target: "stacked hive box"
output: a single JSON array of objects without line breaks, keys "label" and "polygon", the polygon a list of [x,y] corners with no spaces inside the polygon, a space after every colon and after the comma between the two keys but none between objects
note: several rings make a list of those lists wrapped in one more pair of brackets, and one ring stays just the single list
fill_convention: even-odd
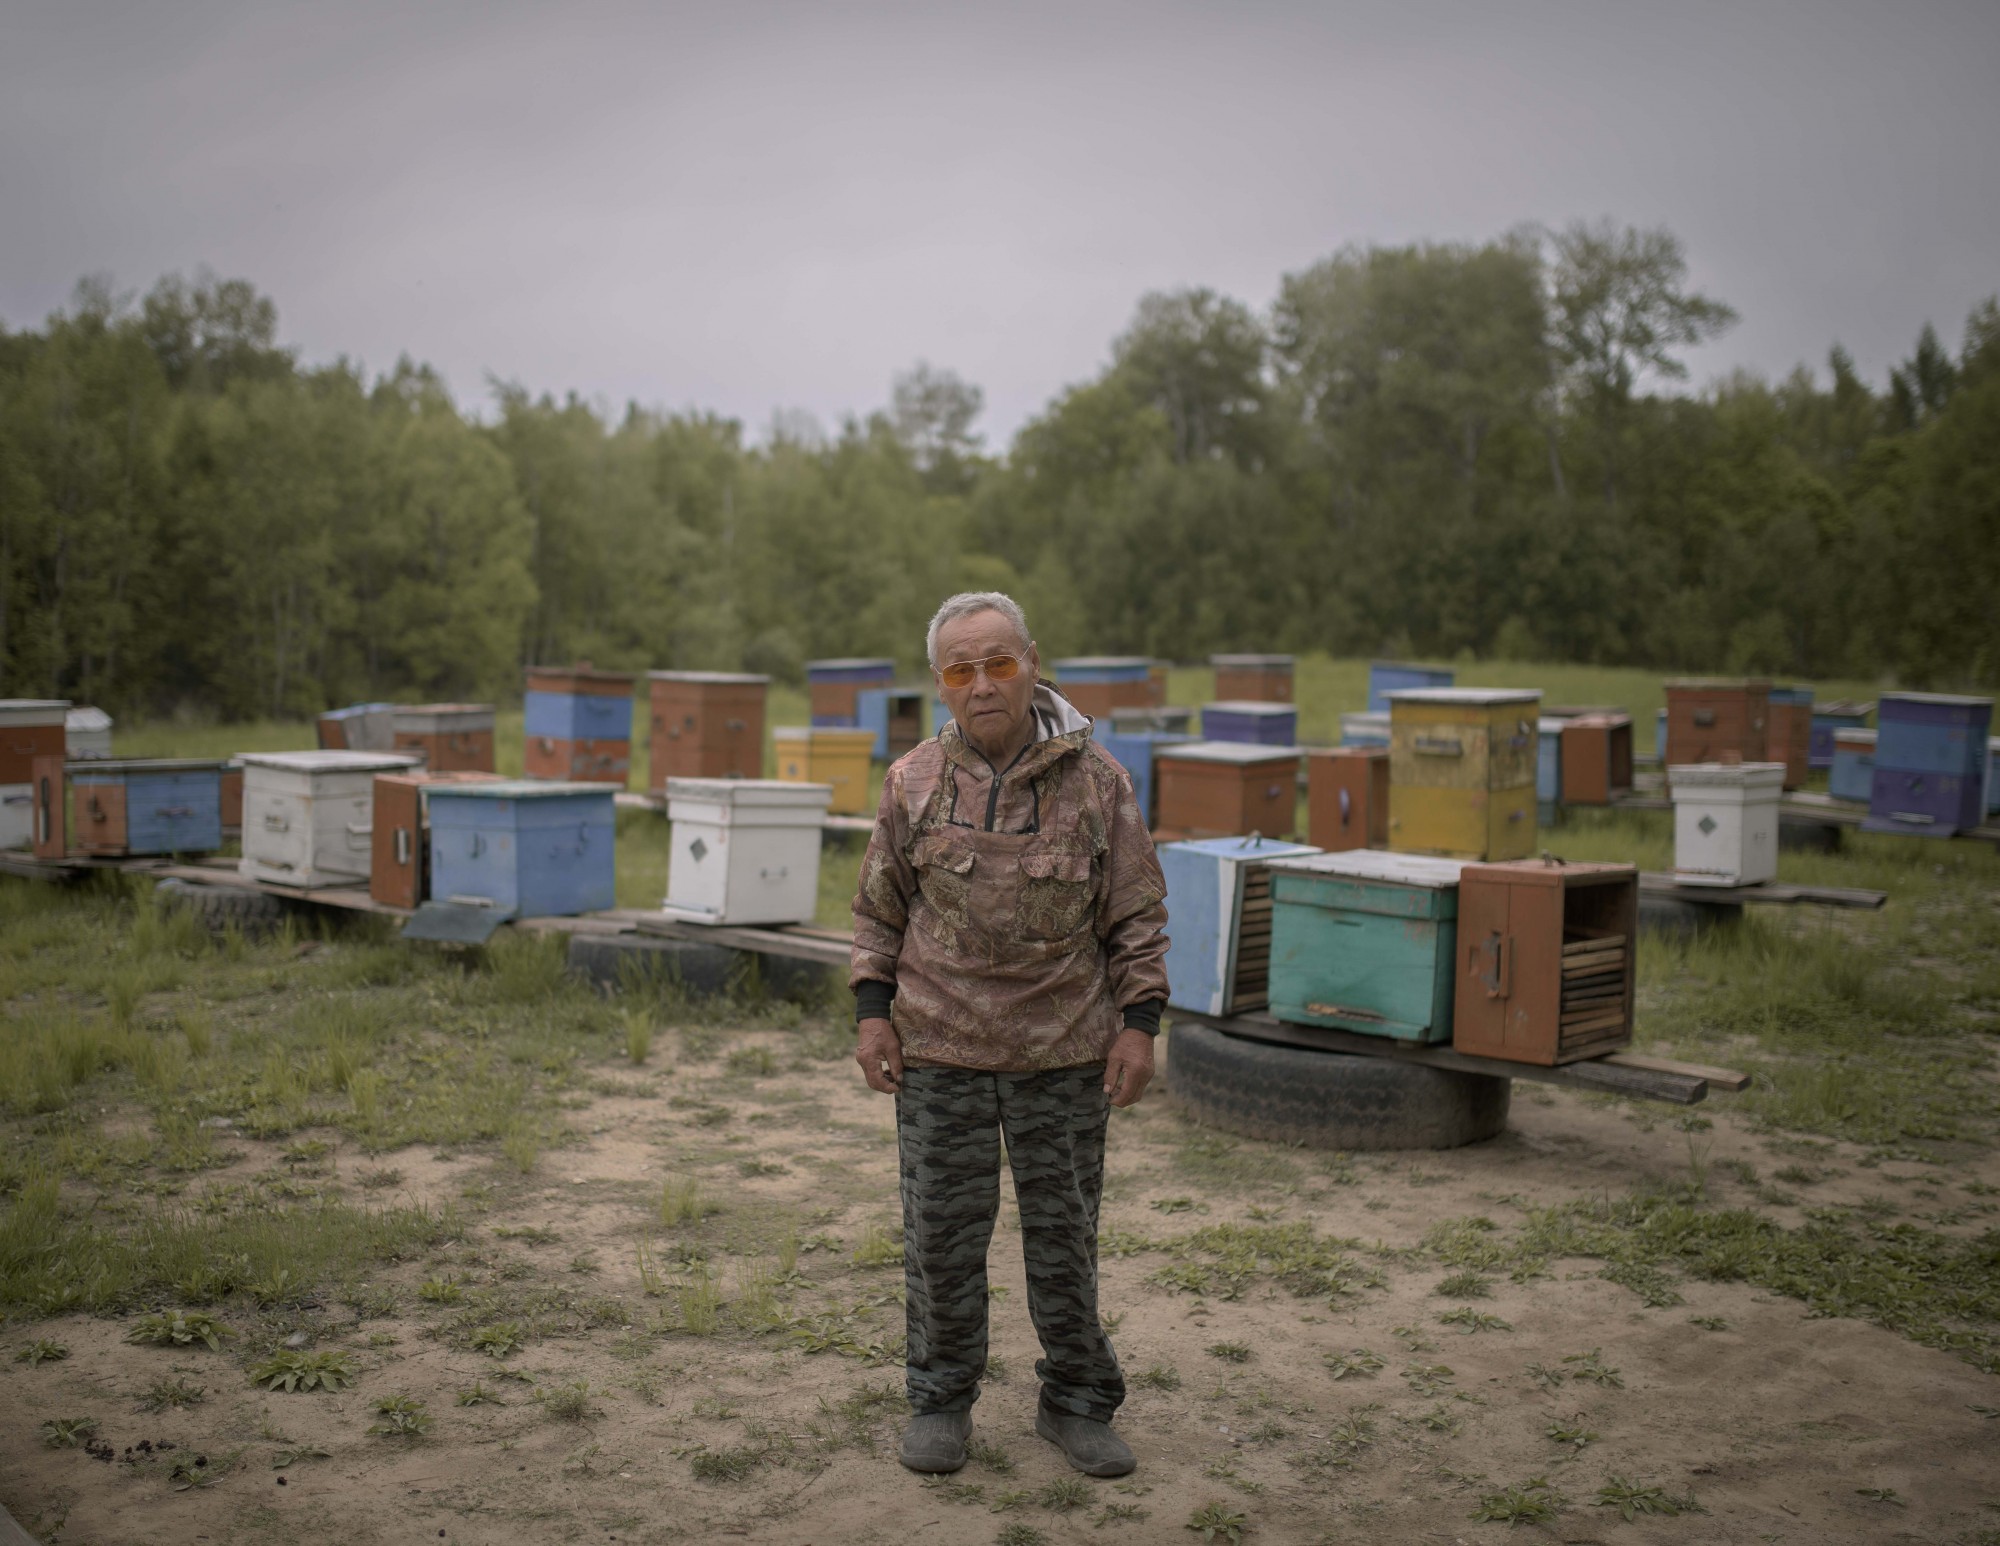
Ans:
[{"label": "stacked hive box", "polygon": [[494,711],[491,705],[457,704],[398,706],[393,715],[393,751],[415,754],[430,771],[495,771]]},{"label": "stacked hive box", "polygon": [[923,718],[923,694],[919,689],[887,688],[870,688],[857,693],[857,727],[869,731],[873,738],[871,753],[876,760],[891,762],[911,751],[924,739]]},{"label": "stacked hive box", "polygon": [[1743,679],[1692,679],[1666,683],[1666,724],[1673,764],[1752,762],[1766,760],[1769,682]]},{"label": "stacked hive box", "polygon": [[223,845],[220,781],[224,764],[214,760],[106,760],[71,765],[68,776],[75,796],[71,848],[96,856],[130,856],[211,852]]},{"label": "stacked hive box", "polygon": [[1870,729],[1843,729],[1835,732],[1835,749],[1829,776],[1829,792],[1833,797],[1865,805],[1871,797],[1877,733]]},{"label": "stacked hive box", "polygon": [[417,764],[414,756],[370,752],[320,750],[278,753],[244,753],[238,757],[244,768],[242,856],[238,868],[247,878],[295,887],[314,888],[367,882],[372,858],[374,776],[380,773],[405,771]]},{"label": "stacked hive box", "polygon": [[567,916],[609,909],[615,904],[614,791],[598,784],[497,780],[435,785],[429,790],[432,893],[435,899],[489,909],[501,918]]},{"label": "stacked hive box", "polygon": [[895,674],[895,662],[892,658],[870,657],[842,657],[808,661],[806,665],[811,726],[828,728],[856,728],[859,723],[858,695],[865,689],[891,687]]},{"label": "stacked hive box", "polygon": [[1167,962],[1170,1006],[1208,1014],[1234,1015],[1266,1006],[1271,928],[1270,860],[1316,853],[1313,847],[1247,836],[1166,844],[1158,852],[1171,903]]},{"label": "stacked hive box", "polygon": [[1264,701],[1288,703],[1294,699],[1294,657],[1287,654],[1216,654],[1209,658],[1215,673],[1215,695],[1220,700]]},{"label": "stacked hive box", "polygon": [[478,772],[434,772],[417,770],[375,775],[372,786],[369,889],[374,902],[411,910],[429,898],[429,792],[438,785],[498,781],[497,774]]},{"label": "stacked hive box", "polygon": [[1392,692],[1390,847],[1396,851],[1481,860],[1517,859],[1533,852],[1536,841],[1536,769],[1538,754],[1539,693],[1532,690],[1433,688]]},{"label": "stacked hive box", "polygon": [[1983,824],[1986,774],[1993,705],[1992,699],[1925,693],[1884,693],[1877,704],[1877,741],[1866,830],[1946,837]]},{"label": "stacked hive box", "polygon": [[1126,730],[1115,728],[1108,731],[1093,731],[1093,740],[1126,770],[1132,781],[1139,810],[1149,827],[1156,823],[1156,788],[1155,759],[1159,747],[1193,743],[1196,738],[1189,734],[1147,729]]},{"label": "stacked hive box", "polygon": [[1842,729],[1865,729],[1872,705],[1862,702],[1840,700],[1813,704],[1809,737],[1808,763],[1811,770],[1824,771],[1832,768],[1835,752],[1835,734]]},{"label": "stacked hive box", "polygon": [[1632,788],[1634,760],[1631,718],[1621,712],[1594,712],[1565,719],[1561,735],[1561,798],[1565,804],[1606,806]]},{"label": "stacked hive box", "polygon": [[101,709],[90,706],[77,706],[68,710],[65,719],[66,756],[72,761],[107,759],[112,756],[112,718]]},{"label": "stacked hive box", "polygon": [[1347,747],[1389,747],[1391,716],[1387,711],[1371,711],[1346,712],[1340,715],[1341,745]]},{"label": "stacked hive box", "polygon": [[834,814],[862,814],[869,810],[870,759],[875,737],[870,731],[854,728],[777,727],[773,732],[777,778],[780,782],[826,784],[833,790],[827,809]]},{"label": "stacked hive box", "polygon": [[1436,668],[1389,661],[1374,661],[1370,665],[1368,708],[1370,712],[1387,712],[1390,707],[1389,694],[1402,690],[1451,687],[1456,679],[1452,668]]},{"label": "stacked hive box", "polygon": [[1460,878],[1452,1043],[1458,1052],[1550,1066],[1599,1055],[1629,1043],[1632,1033],[1638,888],[1634,866],[1532,860],[1506,864],[1465,866]]},{"label": "stacked hive box", "polygon": [[811,922],[816,911],[822,830],[833,790],[828,784],[780,781],[673,779],[667,788],[668,812],[672,825],[669,891],[662,911],[681,920],[713,924],[794,924]]},{"label": "stacked hive box", "polygon": [[1156,707],[1164,707],[1168,701],[1170,661],[1155,659],[1149,662],[1148,681],[1149,705]]},{"label": "stacked hive box", "polygon": [[1115,708],[1156,706],[1152,684],[1153,662],[1147,657],[1093,656],[1061,659],[1051,663],[1062,693],[1078,711],[1093,718],[1107,717]]},{"label": "stacked hive box", "polygon": [[1436,1043],[1451,1039],[1459,876],[1464,866],[1456,861],[1366,850],[1272,861],[1273,914],[1269,993],[1271,1011],[1281,1021],[1334,1028],[1418,1043]]},{"label": "stacked hive box", "polygon": [[328,750],[387,751],[393,749],[395,705],[387,703],[367,703],[326,712],[317,717],[317,732],[320,749]]},{"label": "stacked hive box", "polygon": [[1300,754],[1297,748],[1203,741],[1155,747],[1157,831],[1183,838],[1257,835],[1287,838],[1296,827],[1297,782]]},{"label": "stacked hive box", "polygon": [[1147,707],[1123,707],[1112,710],[1108,717],[1113,731],[1126,734],[1148,731],[1187,734],[1191,732],[1194,710],[1180,707],[1151,706]]},{"label": "stacked hive box", "polygon": [[635,673],[594,670],[586,664],[573,667],[529,667],[524,700],[524,768],[528,778],[563,781],[600,782],[623,788],[629,779]]},{"label": "stacked hive box", "polygon": [[1364,848],[1381,848],[1387,845],[1390,798],[1389,754],[1387,747],[1339,747],[1306,751],[1308,775],[1308,842],[1326,852],[1340,852]]},{"label": "stacked hive box", "polygon": [[36,764],[39,759],[55,758],[60,764],[66,753],[66,717],[71,706],[68,700],[0,699],[0,828],[0,846],[19,846],[32,840]]},{"label": "stacked hive box", "polygon": [[1536,780],[1537,817],[1539,826],[1553,826],[1558,819],[1563,798],[1561,743],[1566,721],[1544,715],[1538,721]]},{"label": "stacked hive box", "polygon": [[1778,805],[1782,794],[1783,765],[1774,763],[1674,764],[1669,769],[1675,824],[1675,879],[1683,884],[1733,887],[1759,884],[1775,878],[1777,871]]},{"label": "stacked hive box", "polygon": [[1208,702],[1202,706],[1202,735],[1207,740],[1274,746],[1292,746],[1297,744],[1297,709],[1288,702],[1269,702],[1250,700]]},{"label": "stacked hive box", "polygon": [[668,778],[760,778],[764,767],[764,721],[769,678],[763,675],[692,671],[655,671],[649,673],[651,721],[649,784],[654,792],[663,792]]},{"label": "stacked hive box", "polygon": [[1787,790],[1803,788],[1809,773],[1814,694],[1809,687],[1773,686],[1768,691],[1765,760],[1781,763],[1786,769],[1783,787]]}]

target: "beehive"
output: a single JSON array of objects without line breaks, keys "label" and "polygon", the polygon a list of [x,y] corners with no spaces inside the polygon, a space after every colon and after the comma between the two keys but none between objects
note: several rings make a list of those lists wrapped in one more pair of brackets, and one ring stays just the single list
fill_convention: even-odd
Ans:
[{"label": "beehive", "polygon": [[1537,833],[1535,780],[1539,732],[1539,693],[1532,690],[1432,688],[1401,690],[1391,694],[1391,803],[1389,846],[1396,851],[1483,860],[1518,859],[1534,851]]},{"label": "beehive", "polygon": [[1258,835],[1274,838],[1289,837],[1296,827],[1298,749],[1200,741],[1155,747],[1156,831],[1183,838]]},{"label": "beehive", "polygon": [[429,898],[429,790],[441,784],[498,781],[498,775],[478,772],[435,772],[415,770],[374,775],[372,786],[369,891],[374,902],[412,910]]},{"label": "beehive", "polygon": [[1139,810],[1149,827],[1155,824],[1157,808],[1155,796],[1157,787],[1155,760],[1160,746],[1192,743],[1197,739],[1189,734],[1147,729],[1127,730],[1114,729],[1109,731],[1093,730],[1093,740],[1126,770],[1132,781]]},{"label": "beehive", "polygon": [[1159,659],[1149,661],[1148,682],[1149,706],[1162,707],[1167,704],[1169,689],[1169,674],[1171,662]]},{"label": "beehive", "polygon": [[1387,845],[1390,798],[1389,754],[1387,747],[1344,747],[1306,750],[1308,777],[1308,841],[1319,849],[1335,853],[1360,848],[1381,848]]},{"label": "beehive", "polygon": [[1986,774],[1985,810],[1989,815],[2000,810],[2000,737],[1990,737]]},{"label": "beehive", "polygon": [[822,834],[833,790],[829,784],[763,780],[673,780],[667,785],[668,813],[672,825],[669,887],[663,908],[668,915],[689,921],[717,924],[811,923],[816,911]]},{"label": "beehive", "polygon": [[1108,717],[1112,731],[1126,734],[1149,731],[1191,734],[1195,710],[1189,708],[1161,706],[1113,708]]},{"label": "beehive", "polygon": [[1543,715],[1538,721],[1536,775],[1536,795],[1538,826],[1552,826],[1559,817],[1563,796],[1562,769],[1562,735],[1567,721]]},{"label": "beehive", "polygon": [[1459,874],[1464,867],[1459,861],[1367,850],[1272,861],[1270,866],[1273,906],[1269,994],[1271,1012],[1281,1021],[1334,1028],[1423,1044],[1451,1039]]},{"label": "beehive", "polygon": [[1877,739],[1868,815],[1862,830],[1945,837],[1983,824],[1986,775],[1993,703],[1989,698],[1923,693],[1884,693],[1877,703]]},{"label": "beehive", "polygon": [[1783,787],[1788,790],[1803,788],[1809,773],[1814,694],[1809,687],[1774,686],[1768,691],[1765,760],[1781,763],[1786,769]]},{"label": "beehive", "polygon": [[863,689],[887,687],[893,685],[896,667],[893,658],[869,657],[842,657],[807,661],[806,666],[811,724],[816,727],[853,728],[858,724],[858,695]]},{"label": "beehive", "polygon": [[73,764],[68,770],[73,799],[69,842],[73,851],[100,856],[131,856],[211,852],[222,846],[220,779],[221,761],[172,759],[104,760]]},{"label": "beehive", "polygon": [[1460,874],[1452,1045],[1461,1053],[1549,1066],[1595,1056],[1628,1044],[1632,1035],[1638,888],[1636,868],[1622,864],[1571,864],[1537,859],[1494,865],[1468,864]]},{"label": "beehive", "polygon": [[1632,788],[1634,760],[1632,722],[1624,713],[1591,713],[1564,720],[1560,745],[1560,797],[1565,804],[1606,806]]},{"label": "beehive", "polygon": [[17,786],[31,783],[35,759],[46,756],[64,757],[66,750],[66,716],[71,705],[68,700],[0,699],[0,786]]},{"label": "beehive", "polygon": [[36,825],[36,778],[19,784],[0,786],[0,849],[25,849],[34,846]]},{"label": "beehive", "polygon": [[1207,740],[1275,746],[1297,745],[1297,709],[1288,702],[1267,702],[1251,700],[1209,702],[1202,707],[1202,735]]},{"label": "beehive", "polygon": [[51,860],[62,859],[69,851],[69,807],[65,758],[59,754],[48,754],[35,758],[31,766],[31,779],[28,785],[30,821],[29,843],[37,859]]},{"label": "beehive", "polygon": [[397,706],[393,718],[393,750],[417,755],[430,771],[494,771],[494,711],[491,705],[455,704]]},{"label": "beehive", "polygon": [[68,709],[65,718],[66,757],[71,761],[107,759],[113,755],[112,746],[113,720],[102,709],[91,706],[78,706]]},{"label": "beehive", "polygon": [[240,759],[230,759],[223,767],[219,787],[221,822],[226,835],[240,834],[243,820],[243,804],[244,772]]},{"label": "beehive", "polygon": [[1311,847],[1248,836],[1168,843],[1158,853],[1170,900],[1167,963],[1170,1006],[1217,1015],[1232,1015],[1262,1008],[1266,1005],[1271,926],[1270,859],[1316,853]]},{"label": "beehive", "polygon": [[1823,771],[1832,768],[1835,754],[1835,733],[1841,729],[1865,729],[1873,705],[1863,702],[1837,700],[1815,703],[1812,710],[1808,760],[1810,769]]},{"label": "beehive", "polygon": [[1209,659],[1215,673],[1215,695],[1220,700],[1268,701],[1290,703],[1294,697],[1294,656],[1287,654],[1214,654]]},{"label": "beehive", "polygon": [[418,765],[412,755],[375,752],[321,750],[238,755],[244,771],[242,854],[238,870],[249,879],[308,889],[366,883],[372,858],[373,780],[378,773],[403,771]]},{"label": "beehive", "polygon": [[1675,825],[1675,880],[1688,885],[1738,886],[1758,884],[1776,878],[1780,803],[1784,765],[1764,763],[1673,764],[1669,770]]},{"label": "beehive", "polygon": [[393,749],[396,705],[388,703],[366,703],[325,712],[317,717],[317,734],[320,748],[326,750],[386,751]]},{"label": "beehive", "polygon": [[1835,733],[1835,753],[1829,776],[1829,794],[1836,798],[1866,805],[1871,796],[1877,733],[1870,729],[1843,729]]},{"label": "beehive", "polygon": [[871,754],[876,761],[896,761],[923,741],[924,693],[914,688],[870,688],[857,693],[857,727],[868,730],[873,738]]},{"label": "beehive", "polygon": [[1666,724],[1673,765],[1765,761],[1768,739],[1768,681],[1737,679],[1691,679],[1666,683]]},{"label": "beehive", "polygon": [[1368,708],[1369,712],[1387,712],[1390,707],[1389,694],[1401,690],[1452,687],[1456,681],[1453,668],[1430,667],[1391,661],[1373,661],[1370,666]]},{"label": "beehive", "polygon": [[1118,707],[1154,707],[1153,663],[1149,657],[1125,656],[1090,656],[1060,659],[1051,663],[1061,692],[1079,712],[1097,719],[1105,717]]},{"label": "beehive", "polygon": [[777,727],[773,733],[778,782],[827,784],[833,789],[827,809],[833,814],[865,814],[873,809],[870,791],[873,733],[865,730],[821,727]]},{"label": "beehive", "polygon": [[615,904],[614,791],[599,784],[497,780],[434,785],[429,791],[431,889],[434,900],[490,908],[503,918],[570,916],[609,909]]},{"label": "beehive", "polygon": [[623,788],[629,779],[635,673],[600,671],[583,664],[575,667],[529,667],[524,698],[524,769],[529,778],[579,782],[601,782]]},{"label": "beehive", "polygon": [[648,674],[651,717],[649,782],[653,792],[663,792],[668,778],[760,778],[764,770],[764,727],[769,680],[765,675],[696,671],[653,671]]},{"label": "beehive", "polygon": [[1387,710],[1377,711],[1370,710],[1343,713],[1339,716],[1341,731],[1341,745],[1349,747],[1390,746],[1390,715]]}]

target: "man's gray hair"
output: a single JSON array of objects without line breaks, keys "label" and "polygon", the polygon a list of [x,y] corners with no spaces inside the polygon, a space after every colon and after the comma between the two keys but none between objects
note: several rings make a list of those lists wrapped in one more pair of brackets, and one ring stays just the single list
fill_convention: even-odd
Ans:
[{"label": "man's gray hair", "polygon": [[943,626],[961,618],[988,611],[998,612],[1007,619],[1017,633],[1024,651],[1031,645],[1032,640],[1023,611],[1012,598],[999,591],[960,593],[949,598],[940,607],[930,622],[927,635],[927,657],[934,670],[938,664],[938,637]]}]

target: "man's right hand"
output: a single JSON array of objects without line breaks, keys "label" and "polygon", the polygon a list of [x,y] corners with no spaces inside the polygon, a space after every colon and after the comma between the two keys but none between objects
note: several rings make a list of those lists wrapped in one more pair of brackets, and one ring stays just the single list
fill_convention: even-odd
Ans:
[{"label": "man's right hand", "polygon": [[889,1020],[880,1018],[860,1021],[856,1059],[870,1088],[881,1093],[899,1093],[904,1073],[900,1041]]}]

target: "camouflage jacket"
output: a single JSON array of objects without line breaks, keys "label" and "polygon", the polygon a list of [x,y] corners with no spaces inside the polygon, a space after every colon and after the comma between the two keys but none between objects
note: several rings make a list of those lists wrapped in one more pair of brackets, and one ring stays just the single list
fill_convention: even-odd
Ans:
[{"label": "camouflage jacket", "polygon": [[895,986],[892,1020],[908,1063],[1013,1072],[1059,1069],[1104,1061],[1127,1006],[1166,999],[1165,882],[1128,773],[1090,739],[1090,723],[1045,686],[1036,687],[1036,711],[1048,733],[999,773],[950,726],[890,766],[852,909],[855,927],[850,987],[872,979]]}]

